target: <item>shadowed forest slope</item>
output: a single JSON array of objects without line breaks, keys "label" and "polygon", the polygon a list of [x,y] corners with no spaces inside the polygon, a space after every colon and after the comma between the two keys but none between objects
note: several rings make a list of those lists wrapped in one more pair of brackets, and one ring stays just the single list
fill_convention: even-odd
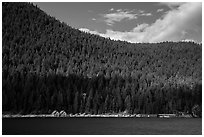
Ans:
[{"label": "shadowed forest slope", "polygon": [[202,46],[192,42],[173,42],[151,43],[139,43],[135,44],[122,41],[116,41],[80,31],[48,15],[37,7],[30,3],[2,3],[2,99],[3,111],[26,114],[31,113],[49,113],[55,110],[64,110],[68,113],[92,113],[96,114],[107,113],[116,113],[125,111],[129,113],[174,113],[180,111],[188,113],[192,113],[193,106],[197,105],[202,106]]}]

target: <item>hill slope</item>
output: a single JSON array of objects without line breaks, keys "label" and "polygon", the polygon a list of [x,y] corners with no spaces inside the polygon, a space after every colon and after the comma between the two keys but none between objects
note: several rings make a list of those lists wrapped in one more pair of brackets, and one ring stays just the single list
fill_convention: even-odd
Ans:
[{"label": "hill slope", "polygon": [[133,44],[127,42],[115,41],[98,36],[82,32],[67,25],[46,14],[37,7],[29,3],[2,3],[2,29],[3,93],[3,111],[10,111],[14,113],[46,113],[56,109],[60,110],[63,109],[69,113],[87,112],[88,113],[96,113],[117,112],[126,110],[130,113],[171,113],[175,111],[180,111],[191,112],[191,108],[197,104],[201,105],[201,101],[202,47],[196,43],[188,42],[167,42],[152,44],[147,43]]}]

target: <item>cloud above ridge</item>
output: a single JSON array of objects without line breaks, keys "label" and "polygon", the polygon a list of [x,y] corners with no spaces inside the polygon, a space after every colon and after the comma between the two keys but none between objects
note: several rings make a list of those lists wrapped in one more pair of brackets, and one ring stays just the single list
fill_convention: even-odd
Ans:
[{"label": "cloud above ridge", "polygon": [[157,9],[157,12],[161,12],[165,9]]},{"label": "cloud above ridge", "polygon": [[139,16],[152,16],[152,13],[146,13],[146,12],[142,10],[136,11],[135,9],[131,10],[125,9],[118,9],[114,11],[114,9],[112,8],[108,11],[111,13],[101,14],[101,17],[104,19],[102,19],[107,25],[111,26],[118,22],[120,22],[124,20],[129,21],[127,20],[131,20],[138,19]]},{"label": "cloud above ridge", "polygon": [[[133,11],[124,11],[121,9],[119,9],[115,12],[102,15],[105,19],[104,21],[108,24],[106,25],[110,25],[110,26],[114,24],[115,22],[119,22],[124,19],[130,20],[135,19],[137,19],[137,14],[133,13],[131,12]],[[113,9],[110,10],[113,11]]]},{"label": "cloud above ridge", "polygon": [[[87,29],[86,28],[86,32],[97,34],[104,37],[109,37],[112,39],[126,41],[134,43],[137,42],[151,42],[172,41],[177,41],[189,39],[197,42],[201,42],[202,38],[202,3],[196,2],[194,3],[163,3],[161,4],[165,4],[170,7],[170,10],[165,13],[161,18],[157,19],[154,23],[150,24],[142,23],[144,24],[137,24],[135,28],[134,28],[130,31],[123,32],[119,31],[116,31],[109,29],[106,30],[106,33],[100,33],[96,31],[91,31]],[[113,14],[106,14],[107,20],[106,20],[109,25],[111,25],[118,21],[118,22],[125,18],[130,19],[136,19],[137,15],[136,14],[132,15],[132,13],[123,11],[119,10],[121,11],[116,11],[121,15],[112,13]]]}]

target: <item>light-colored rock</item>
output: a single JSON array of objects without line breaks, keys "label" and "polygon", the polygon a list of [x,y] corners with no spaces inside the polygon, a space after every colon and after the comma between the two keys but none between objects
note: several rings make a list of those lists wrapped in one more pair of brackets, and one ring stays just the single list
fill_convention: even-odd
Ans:
[{"label": "light-colored rock", "polygon": [[59,112],[55,110],[52,112],[52,116],[57,117],[59,117]]},{"label": "light-colored rock", "polygon": [[67,115],[65,111],[63,109],[61,112],[60,110],[59,116],[62,117],[66,117]]}]

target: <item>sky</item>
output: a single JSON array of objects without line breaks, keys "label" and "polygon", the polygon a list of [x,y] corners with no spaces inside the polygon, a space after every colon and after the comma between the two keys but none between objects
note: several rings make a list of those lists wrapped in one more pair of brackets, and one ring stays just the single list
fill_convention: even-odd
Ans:
[{"label": "sky", "polygon": [[149,43],[168,41],[194,41],[199,43],[202,42],[202,2],[173,2],[169,3],[157,2],[54,2],[34,2],[37,6],[48,14],[65,23],[73,27],[83,31],[99,35],[103,37],[109,37],[110,39],[126,41],[133,43],[142,42],[151,42]]}]

